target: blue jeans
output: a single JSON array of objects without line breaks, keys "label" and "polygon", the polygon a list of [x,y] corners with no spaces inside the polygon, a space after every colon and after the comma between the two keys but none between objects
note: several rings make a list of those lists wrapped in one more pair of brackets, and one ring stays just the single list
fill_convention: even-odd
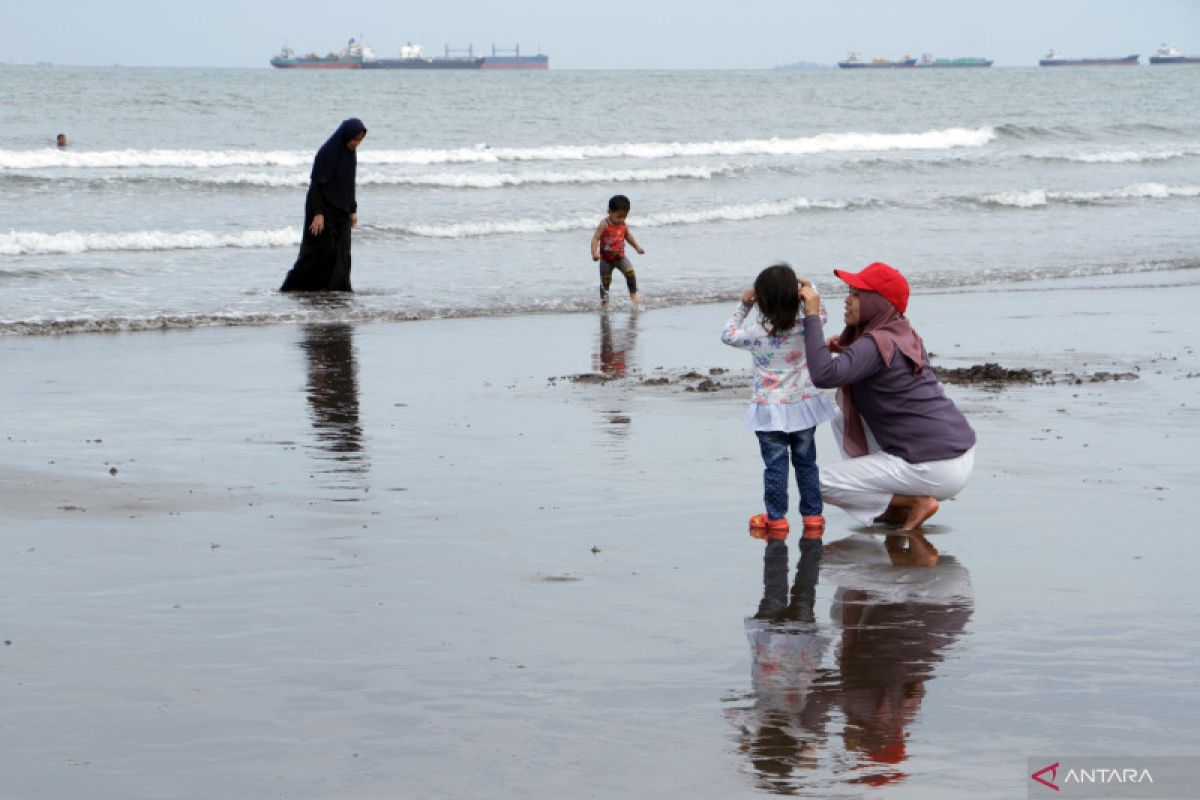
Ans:
[{"label": "blue jeans", "polygon": [[789,455],[796,474],[797,487],[800,495],[799,510],[802,516],[819,515],[823,510],[820,490],[819,471],[816,461],[814,436],[815,428],[787,433],[780,431],[756,431],[764,464],[764,499],[767,515],[770,519],[778,519],[786,517],[788,509],[788,467]]}]

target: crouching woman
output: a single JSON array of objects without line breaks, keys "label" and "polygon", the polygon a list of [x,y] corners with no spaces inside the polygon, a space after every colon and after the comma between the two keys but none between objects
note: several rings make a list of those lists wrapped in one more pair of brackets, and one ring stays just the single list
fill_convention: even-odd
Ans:
[{"label": "crouching woman", "polygon": [[946,395],[933,373],[922,341],[905,316],[910,287],[901,272],[878,261],[856,273],[838,270],[833,272],[851,288],[845,303],[845,327],[841,334],[826,341],[820,316],[820,294],[809,284],[800,288],[804,312],[804,329],[809,371],[815,387],[836,389],[843,420],[839,437],[847,459],[821,468],[821,491],[824,502],[839,507],[865,526],[875,521],[899,524],[903,531],[915,530],[939,510],[939,502],[957,495],[965,486],[973,470],[976,435],[961,412]]}]

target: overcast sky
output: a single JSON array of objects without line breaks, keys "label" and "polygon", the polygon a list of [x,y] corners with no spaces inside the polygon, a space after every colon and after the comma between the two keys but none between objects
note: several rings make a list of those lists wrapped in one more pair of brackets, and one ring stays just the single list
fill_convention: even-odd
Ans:
[{"label": "overcast sky", "polygon": [[428,55],[473,43],[477,49],[521,43],[522,51],[549,53],[553,69],[661,68],[763,68],[799,61],[833,63],[854,49],[866,58],[928,53],[945,57],[972,55],[992,57],[998,65],[1031,66],[1052,47],[1067,56],[1142,54],[1144,60],[1165,40],[1190,53],[1200,53],[1200,0],[842,0],[749,0],[718,2],[707,0],[602,0],[593,3],[576,0],[348,0],[205,0],[193,3],[170,0],[59,0],[38,3],[21,0],[0,0],[0,62],[93,65],[264,67],[285,41],[298,52],[338,50],[349,36],[360,36],[382,55],[395,55],[407,39],[423,44]]}]

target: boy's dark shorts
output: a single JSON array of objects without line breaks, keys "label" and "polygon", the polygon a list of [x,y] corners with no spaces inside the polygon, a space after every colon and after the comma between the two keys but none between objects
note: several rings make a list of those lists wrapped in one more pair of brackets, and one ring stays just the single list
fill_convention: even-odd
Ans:
[{"label": "boy's dark shorts", "polygon": [[628,289],[631,294],[637,291],[636,277],[633,266],[627,258],[623,257],[615,260],[600,259],[599,267],[601,282],[600,292],[602,299],[607,298],[612,279],[614,269],[618,270],[624,275]]}]

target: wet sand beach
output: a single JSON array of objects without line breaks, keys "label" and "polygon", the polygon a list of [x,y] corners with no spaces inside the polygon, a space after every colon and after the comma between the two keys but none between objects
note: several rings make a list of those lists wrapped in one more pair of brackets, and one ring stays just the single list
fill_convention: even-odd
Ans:
[{"label": "wet sand beach", "polygon": [[[1200,435],[1200,362],[1195,269],[915,295],[908,313],[940,367],[1048,370],[1050,381],[946,385],[979,434],[976,472],[968,489],[933,518],[925,532],[943,557],[936,568],[892,566],[881,543],[831,507],[815,631],[746,625],[759,600],[762,545],[746,536],[745,518],[759,510],[761,466],[754,437],[742,427],[747,356],[718,342],[730,303],[595,314],[560,314],[412,322],[232,327],[132,334],[0,338],[6,376],[0,410],[0,760],[5,798],[755,797],[770,791],[813,797],[1009,798],[1025,793],[1027,756],[1047,752],[1193,756],[1200,748],[1191,677],[1199,652],[1194,571],[1200,549],[1192,516]],[[838,458],[827,427],[817,434],[820,463]],[[828,297],[831,319],[840,319],[840,297]]]}]

